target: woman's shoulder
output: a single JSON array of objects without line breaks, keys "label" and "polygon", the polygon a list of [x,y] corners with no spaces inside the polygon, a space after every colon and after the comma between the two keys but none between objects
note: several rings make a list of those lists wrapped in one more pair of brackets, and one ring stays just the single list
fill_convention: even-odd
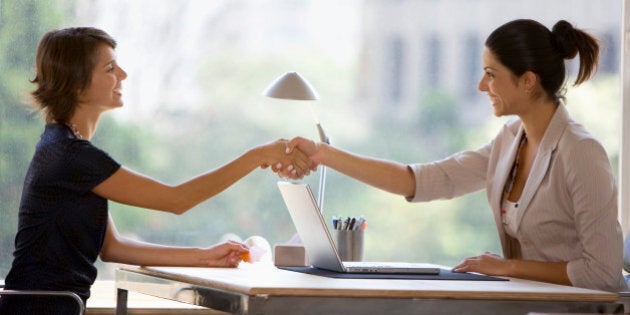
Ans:
[{"label": "woman's shoulder", "polygon": [[582,163],[592,164],[596,161],[609,161],[608,154],[600,141],[594,136],[582,125],[574,121],[570,121],[564,130],[558,142],[555,152],[565,164],[584,164]]},{"label": "woman's shoulder", "polygon": [[564,131],[560,140],[559,146],[570,147],[582,147],[586,146],[591,147],[593,146],[602,147],[602,146],[598,139],[594,136],[581,124],[570,119]]},{"label": "woman's shoulder", "polygon": [[547,127],[550,129],[556,134],[553,138],[558,137],[559,142],[558,146],[571,147],[589,145],[599,145],[599,141],[580,123],[574,120],[570,115],[564,105],[561,105],[556,112],[551,123],[552,127]]},{"label": "woman's shoulder", "polygon": [[41,135],[39,143],[41,145],[46,145],[64,143],[69,144],[76,138],[68,127],[62,124],[54,123],[47,123],[42,134]]},{"label": "woman's shoulder", "polygon": [[67,161],[82,160],[103,159],[111,159],[108,153],[93,145],[90,141],[79,139],[75,136],[70,128],[64,125],[55,123],[47,124],[36,149],[36,154],[54,155]]}]

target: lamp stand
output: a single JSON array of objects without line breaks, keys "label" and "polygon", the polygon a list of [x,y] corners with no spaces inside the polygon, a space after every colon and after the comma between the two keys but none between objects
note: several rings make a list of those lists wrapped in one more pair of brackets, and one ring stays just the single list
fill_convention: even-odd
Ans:
[{"label": "lamp stand", "polygon": [[[321,167],[321,171],[319,180],[318,195],[317,203],[320,210],[323,214],[324,189],[325,191],[326,168],[326,167],[322,165]],[[326,134],[325,133],[320,123],[316,124],[320,138],[320,141],[325,143],[330,144],[330,140]]]}]

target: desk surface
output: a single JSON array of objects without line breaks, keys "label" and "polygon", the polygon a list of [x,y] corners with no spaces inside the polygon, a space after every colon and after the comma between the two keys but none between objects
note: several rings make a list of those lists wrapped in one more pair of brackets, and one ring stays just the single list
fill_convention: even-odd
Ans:
[{"label": "desk surface", "polygon": [[328,278],[282,270],[266,264],[243,264],[236,268],[201,268],[121,266],[119,270],[133,273],[241,294],[249,296],[275,296],[344,297],[448,299],[485,300],[513,300],[603,302],[614,302],[618,300],[618,294],[612,293],[511,278],[506,281],[421,280],[343,279]]}]

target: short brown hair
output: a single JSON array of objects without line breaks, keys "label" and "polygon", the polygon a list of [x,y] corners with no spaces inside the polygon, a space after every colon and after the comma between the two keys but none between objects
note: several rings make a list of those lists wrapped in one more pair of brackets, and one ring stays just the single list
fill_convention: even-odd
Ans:
[{"label": "short brown hair", "polygon": [[67,123],[73,114],[76,108],[80,91],[89,86],[92,73],[98,61],[98,49],[101,44],[106,44],[116,49],[116,42],[112,37],[102,30],[90,27],[77,27],[49,31],[43,36],[38,45],[36,57],[36,76],[31,82],[37,85],[37,89],[31,93],[37,108],[44,111],[46,122],[52,122]]}]

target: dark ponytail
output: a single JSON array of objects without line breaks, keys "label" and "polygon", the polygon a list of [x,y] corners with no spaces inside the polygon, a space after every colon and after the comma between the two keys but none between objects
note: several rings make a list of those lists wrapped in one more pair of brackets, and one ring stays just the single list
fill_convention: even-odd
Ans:
[{"label": "dark ponytail", "polygon": [[552,38],[555,42],[557,50],[564,59],[573,59],[578,53],[580,57],[580,63],[578,75],[574,85],[578,85],[583,82],[589,79],[592,74],[596,71],[598,62],[599,45],[596,39],[590,35],[578,29],[575,29],[568,21],[561,20],[554,25],[552,29]]},{"label": "dark ponytail", "polygon": [[531,20],[520,19],[509,22],[501,26],[491,33],[486,41],[485,45],[501,63],[511,70],[515,75],[519,76],[530,70],[539,77],[540,83],[549,98],[557,102],[564,97],[562,88],[566,81],[566,75],[565,59],[573,59],[578,53],[580,57],[579,74],[574,84],[575,86],[589,79],[597,67],[599,48],[597,40],[583,31],[575,28],[569,23],[563,20],[556,23],[551,31],[541,23]]}]

